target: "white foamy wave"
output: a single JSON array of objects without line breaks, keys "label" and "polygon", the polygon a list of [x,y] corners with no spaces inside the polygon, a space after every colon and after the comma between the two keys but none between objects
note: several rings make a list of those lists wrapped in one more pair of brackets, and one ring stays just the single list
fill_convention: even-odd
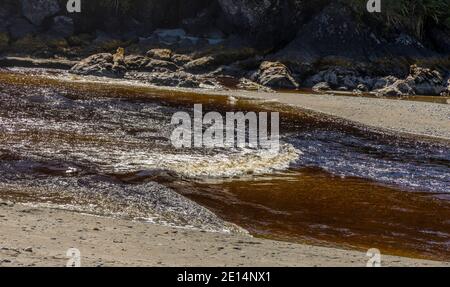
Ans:
[{"label": "white foamy wave", "polygon": [[218,178],[226,178],[254,174],[264,174],[271,173],[278,170],[284,170],[289,168],[290,164],[296,161],[302,153],[291,145],[283,144],[279,151],[274,151],[262,149],[240,149],[212,155],[190,154],[172,154],[168,153],[160,154],[156,153],[148,154],[136,154],[128,155],[122,154],[120,162],[114,166],[114,172],[122,172],[134,170],[157,169],[164,169],[169,170],[186,177],[195,178],[203,177]]}]

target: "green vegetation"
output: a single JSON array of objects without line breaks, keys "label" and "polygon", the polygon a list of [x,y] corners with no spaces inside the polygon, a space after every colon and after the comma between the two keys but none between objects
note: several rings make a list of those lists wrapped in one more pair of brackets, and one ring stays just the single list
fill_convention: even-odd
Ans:
[{"label": "green vegetation", "polygon": [[[380,20],[387,24],[389,28],[407,29],[419,38],[423,38],[423,32],[425,27],[430,24],[436,24],[444,26],[450,29],[450,0],[382,0],[382,11],[381,15],[373,15]],[[366,11],[367,0],[344,0],[352,5],[356,11]]]}]

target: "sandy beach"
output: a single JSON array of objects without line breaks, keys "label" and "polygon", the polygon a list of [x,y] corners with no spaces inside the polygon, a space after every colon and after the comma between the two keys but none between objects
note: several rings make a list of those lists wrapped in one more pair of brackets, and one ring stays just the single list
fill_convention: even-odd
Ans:
[{"label": "sandy beach", "polygon": [[272,102],[290,106],[342,119],[360,126],[363,126],[373,130],[389,132],[389,133],[396,134],[423,136],[438,139],[450,140],[450,105],[418,101],[383,98],[373,98],[360,96],[324,94],[286,93],[275,93],[244,91],[228,91],[226,92],[205,92],[208,94],[214,94],[239,98],[248,98],[260,100],[266,102]]},{"label": "sandy beach", "polygon": [[[369,259],[364,252],[352,251],[258,239],[245,235],[213,233],[155,225],[112,218],[98,217],[60,210],[35,207],[5,202],[0,202],[0,218],[2,231],[0,235],[0,266],[48,266],[65,267],[67,262],[66,251],[70,248],[78,248],[81,253],[81,265],[87,267],[128,266],[232,266],[304,266],[308,267],[321,266],[344,266],[364,267]],[[381,255],[381,266],[450,266],[448,263]]]}]

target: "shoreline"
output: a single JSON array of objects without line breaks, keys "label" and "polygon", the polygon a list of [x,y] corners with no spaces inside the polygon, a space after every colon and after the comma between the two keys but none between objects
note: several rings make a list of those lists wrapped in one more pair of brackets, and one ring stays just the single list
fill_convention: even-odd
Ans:
[{"label": "shoreline", "polygon": [[[450,119],[450,104],[435,103],[421,101],[403,100],[396,98],[379,98],[328,93],[316,94],[289,92],[272,92],[241,90],[236,89],[222,90],[195,88],[184,88],[165,86],[157,86],[138,81],[108,78],[104,77],[86,76],[67,74],[61,77],[45,74],[33,75],[61,81],[84,83],[96,83],[132,87],[147,88],[150,92],[173,93],[178,93],[182,95],[197,94],[208,96],[218,96],[227,98],[244,100],[259,101],[263,104],[274,104],[301,110],[319,116],[325,116],[335,121],[364,130],[376,133],[385,133],[395,136],[402,136],[411,138],[443,142],[450,145],[450,125],[446,124]],[[64,68],[61,72],[68,72]],[[41,69],[46,69],[45,64]]]},{"label": "shoreline", "polygon": [[[115,218],[99,217],[61,210],[30,206],[0,201],[0,219],[3,231],[0,235],[0,266],[6,267],[19,266],[49,266],[64,267],[69,259],[66,255],[67,249],[76,248],[81,251],[81,265],[85,267],[138,266],[177,266],[181,267],[190,266],[229,266],[233,267],[240,266],[255,267],[276,266],[285,267],[290,266],[313,267],[325,266],[356,267],[365,267],[369,258],[364,252],[283,242],[254,238],[248,235],[215,233],[169,227]],[[381,254],[381,265],[385,267],[421,267],[450,266],[450,263],[385,255]]]}]

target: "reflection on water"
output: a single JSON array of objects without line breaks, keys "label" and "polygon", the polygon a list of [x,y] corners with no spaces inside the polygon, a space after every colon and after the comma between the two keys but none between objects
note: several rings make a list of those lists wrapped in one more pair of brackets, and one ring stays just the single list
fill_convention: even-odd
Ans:
[{"label": "reflection on water", "polygon": [[[145,216],[147,204],[141,204],[150,181],[156,181],[169,186],[206,206],[225,219],[238,224],[258,236],[294,241],[334,244],[363,248],[374,247],[390,253],[450,259],[450,200],[446,198],[449,191],[450,150],[446,144],[430,143],[366,132],[343,124],[286,108],[239,100],[231,110],[270,111],[275,108],[281,111],[282,152],[274,157],[260,150],[244,149],[209,149],[177,150],[172,147],[169,140],[173,126],[169,123],[173,113],[179,111],[191,112],[194,103],[203,104],[204,111],[230,111],[225,97],[212,97],[190,93],[159,92],[142,87],[81,83],[70,83],[36,77],[0,72],[0,182],[4,188],[0,188],[0,197],[10,197],[32,190],[33,184],[61,191],[61,198],[58,202],[56,193],[36,193],[26,199],[37,201],[45,195],[45,199],[57,203],[78,195],[75,190],[83,190],[76,201],[82,204],[99,206],[106,203],[98,189],[99,182],[105,182],[103,190],[115,190],[114,195],[129,202],[139,202],[131,212],[128,205],[122,202],[114,207],[117,211]],[[74,192],[68,195],[62,192],[66,187]]]},{"label": "reflection on water", "polygon": [[412,193],[357,178],[336,176],[317,169],[302,168],[281,174],[268,177],[257,177],[250,180],[234,181],[185,183],[175,187],[183,194],[203,204],[227,220],[238,224],[257,236],[281,240],[323,244],[332,242],[343,246],[360,248],[364,250],[371,248],[378,248],[384,253],[450,260],[450,203],[432,196],[427,193]]}]

